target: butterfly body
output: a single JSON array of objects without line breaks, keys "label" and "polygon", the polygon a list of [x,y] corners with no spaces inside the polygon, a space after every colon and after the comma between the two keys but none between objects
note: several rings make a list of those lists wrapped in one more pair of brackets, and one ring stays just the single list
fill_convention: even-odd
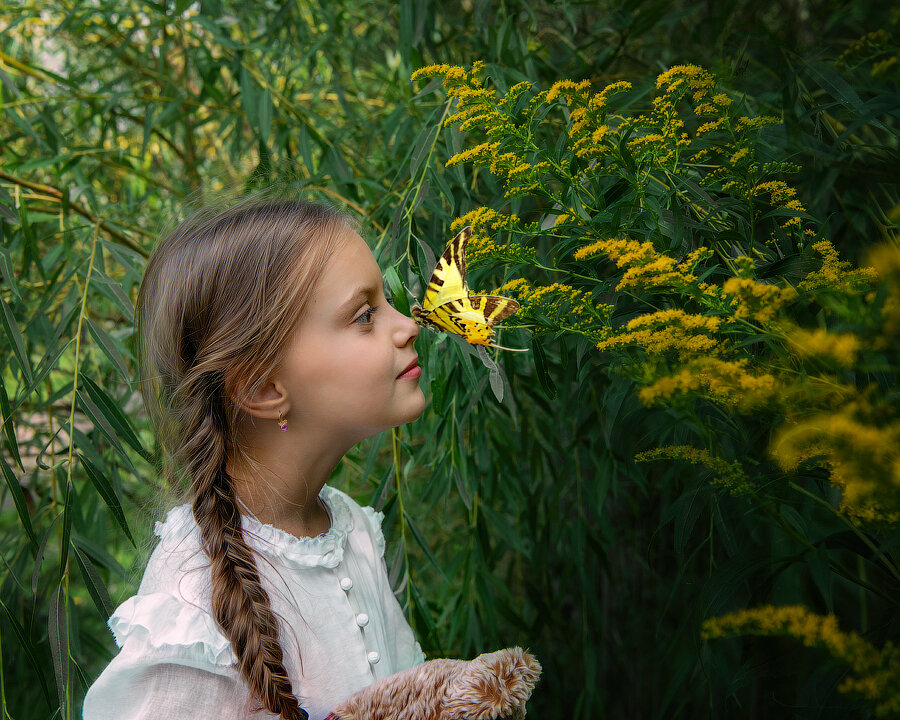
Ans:
[{"label": "butterfly body", "polygon": [[415,305],[411,310],[412,316],[420,326],[453,333],[460,336],[471,344],[505,349],[493,342],[495,324],[517,311],[520,303],[510,298],[495,295],[471,294],[465,282],[465,248],[471,233],[471,227],[466,227],[457,234],[444,251],[433,273],[425,292],[422,305]]}]

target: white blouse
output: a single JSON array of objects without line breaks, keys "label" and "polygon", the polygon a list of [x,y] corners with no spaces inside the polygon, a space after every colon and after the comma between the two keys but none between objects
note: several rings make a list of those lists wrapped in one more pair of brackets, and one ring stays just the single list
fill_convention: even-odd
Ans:
[{"label": "white blouse", "polygon": [[[279,623],[280,640],[293,690],[312,720],[321,720],[344,698],[377,680],[424,661],[423,654],[390,587],[384,561],[383,515],[369,507],[363,508],[341,491],[324,485],[320,496],[331,512],[332,526],[325,535],[302,539],[243,515],[243,526],[248,545],[259,554],[257,565]],[[212,717],[228,720],[248,717],[258,705],[250,699],[230,644],[211,615],[209,566],[189,504],[171,509],[164,523],[155,524],[160,541],[150,559],[137,594],[119,606],[108,622],[120,651],[90,688],[84,702],[84,720],[174,720]],[[260,711],[252,718],[274,718],[269,712]]]}]

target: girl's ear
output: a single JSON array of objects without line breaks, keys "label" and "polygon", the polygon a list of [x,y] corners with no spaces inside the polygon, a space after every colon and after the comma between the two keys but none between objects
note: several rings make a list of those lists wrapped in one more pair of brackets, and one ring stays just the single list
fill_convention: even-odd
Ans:
[{"label": "girl's ear", "polygon": [[277,380],[269,379],[256,390],[250,394],[233,392],[234,403],[243,411],[249,415],[256,418],[273,420],[278,418],[280,413],[286,413],[289,408],[288,396],[285,387]]}]

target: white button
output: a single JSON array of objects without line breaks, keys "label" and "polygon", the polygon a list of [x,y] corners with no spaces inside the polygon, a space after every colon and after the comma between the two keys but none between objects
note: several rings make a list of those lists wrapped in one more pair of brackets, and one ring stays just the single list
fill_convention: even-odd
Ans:
[{"label": "white button", "polygon": [[349,591],[353,586],[352,578],[345,577],[340,580],[340,584],[341,588],[345,591]]},{"label": "white button", "polygon": [[380,654],[376,651],[370,651],[367,655],[368,662],[373,665],[378,663],[380,659]]},{"label": "white button", "polygon": [[359,627],[364,627],[368,624],[369,620],[367,613],[359,613],[356,617],[356,622]]}]

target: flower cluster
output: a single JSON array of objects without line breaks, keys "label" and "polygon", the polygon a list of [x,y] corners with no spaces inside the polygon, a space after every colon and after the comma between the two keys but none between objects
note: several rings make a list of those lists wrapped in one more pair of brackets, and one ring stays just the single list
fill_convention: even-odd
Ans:
[{"label": "flower cluster", "polygon": [[869,392],[854,397],[832,412],[823,412],[791,419],[778,432],[772,446],[773,456],[785,471],[795,471],[801,463],[812,463],[829,469],[832,483],[842,489],[841,509],[849,515],[866,520],[885,520],[892,522],[900,521],[900,496],[897,492],[897,479],[900,475],[900,420],[884,400],[869,397]]},{"label": "flower cluster", "polygon": [[762,324],[771,322],[784,305],[796,299],[799,294],[791,287],[780,287],[748,278],[732,277],[725,281],[722,287],[723,294],[729,297],[734,308],[734,317],[741,319],[752,319]]},{"label": "flower cluster", "polygon": [[836,290],[843,293],[853,293],[868,290],[877,276],[875,270],[871,268],[853,268],[850,262],[840,260],[838,253],[830,241],[822,240],[811,246],[815,251],[823,257],[822,264],[819,270],[810,273],[799,283],[799,287],[808,291],[815,291],[821,289]]},{"label": "flower cluster", "polygon": [[889,643],[879,649],[854,632],[842,632],[834,615],[818,615],[801,606],[787,606],[779,607],[768,605],[705,620],[702,632],[705,639],[723,638],[742,635],[787,636],[799,639],[805,646],[823,648],[834,658],[847,664],[852,674],[843,680],[838,689],[842,692],[860,695],[873,702],[878,716],[894,715],[900,711],[900,649]]},{"label": "flower cluster", "polygon": [[811,330],[796,328],[789,334],[788,339],[795,352],[804,357],[824,358],[842,367],[850,368],[856,361],[861,348],[861,342],[860,337],[852,333],[842,333],[830,332],[824,328],[818,328]]},{"label": "flower cluster", "polygon": [[623,347],[634,346],[640,347],[650,354],[663,354],[675,352],[682,361],[691,357],[717,355],[725,350],[722,340],[714,335],[721,325],[721,318],[687,313],[679,309],[670,309],[637,316],[627,323],[625,331],[616,334],[597,343],[597,348],[602,351]]},{"label": "flower cluster", "polygon": [[522,307],[514,318],[513,324],[523,324],[532,323],[532,327],[535,332],[565,331],[579,334],[594,340],[603,334],[613,308],[609,305],[594,302],[590,293],[579,290],[570,285],[559,283],[534,287],[521,277],[506,283],[493,292],[500,295],[512,295],[522,303]]},{"label": "flower cluster", "polygon": [[752,485],[738,460],[730,462],[722,458],[713,456],[708,450],[687,445],[665,446],[637,454],[634,459],[639,462],[644,462],[662,459],[677,459],[686,461],[694,465],[699,465],[711,471],[712,475],[711,485],[725,490],[733,494],[739,495],[752,491]]},{"label": "flower cluster", "polygon": [[842,70],[851,67],[867,64],[871,64],[870,75],[874,77],[897,75],[900,64],[896,40],[883,27],[862,36],[849,44],[847,48],[838,59],[835,64],[837,68]]},{"label": "flower cluster", "polygon": [[480,77],[485,63],[475,62],[468,71],[461,67],[442,64],[425,67],[412,74],[412,81],[441,75],[448,95],[456,101],[455,112],[445,119],[444,126],[458,125],[462,131],[480,130],[486,137],[486,141],[453,156],[445,163],[448,168],[464,162],[486,167],[504,184],[508,198],[531,193],[539,187],[545,174],[551,167],[549,161],[537,159],[540,154],[529,138],[517,115],[520,98],[531,90],[531,83],[518,82],[501,97],[485,86]]},{"label": "flower cluster", "polygon": [[520,243],[498,243],[493,237],[503,229],[513,231],[517,229],[519,220],[515,214],[502,214],[489,208],[483,207],[469,212],[453,221],[451,229],[456,231],[468,225],[472,228],[466,251],[466,264],[469,265],[492,261],[507,263],[530,263],[536,260],[536,253],[534,249]]},{"label": "flower cluster", "polygon": [[667,402],[679,397],[704,397],[738,412],[749,412],[771,403],[779,391],[778,383],[773,375],[751,368],[748,359],[726,360],[712,357],[694,359],[684,364],[677,372],[657,379],[639,391],[639,398],[647,405]]},{"label": "flower cluster", "polygon": [[628,289],[654,291],[669,289],[683,289],[696,283],[697,279],[691,272],[694,266],[703,259],[710,256],[712,251],[708,248],[701,248],[693,252],[682,262],[657,251],[651,241],[640,242],[623,238],[614,238],[595,241],[576,250],[573,256],[575,260],[583,261],[601,254],[606,256],[620,268],[627,268],[616,288],[618,290]]}]

